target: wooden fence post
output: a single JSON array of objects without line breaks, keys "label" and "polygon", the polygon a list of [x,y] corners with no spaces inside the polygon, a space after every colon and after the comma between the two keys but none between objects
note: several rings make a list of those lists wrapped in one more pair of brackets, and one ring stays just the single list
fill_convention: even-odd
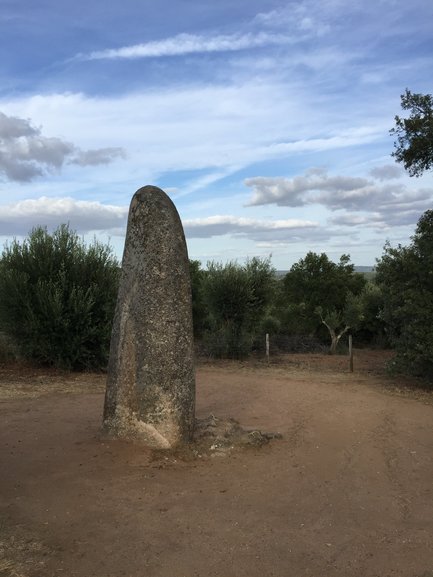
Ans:
[{"label": "wooden fence post", "polygon": [[268,365],[269,363],[269,356],[270,352],[269,339],[269,335],[270,334],[266,333],[266,357]]},{"label": "wooden fence post", "polygon": [[354,369],[353,364],[353,354],[352,339],[352,335],[349,335],[349,348],[350,368],[350,372],[353,372]]}]

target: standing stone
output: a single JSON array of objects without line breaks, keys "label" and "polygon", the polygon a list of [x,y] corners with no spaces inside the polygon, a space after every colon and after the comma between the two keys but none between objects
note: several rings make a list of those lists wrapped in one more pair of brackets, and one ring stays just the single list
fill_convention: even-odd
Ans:
[{"label": "standing stone", "polygon": [[191,293],[189,263],[182,224],[174,204],[162,190],[153,186],[145,186],[135,193],[130,206],[118,297],[112,332],[104,412],[104,429],[109,435],[140,440],[149,446],[157,448],[169,448],[192,439],[195,411],[195,382],[193,358],[193,335]]}]

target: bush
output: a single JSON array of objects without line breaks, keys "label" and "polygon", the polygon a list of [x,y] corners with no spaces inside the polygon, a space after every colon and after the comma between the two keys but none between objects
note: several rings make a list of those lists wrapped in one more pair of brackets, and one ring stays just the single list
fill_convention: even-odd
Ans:
[{"label": "bush", "polygon": [[421,216],[411,243],[408,247],[392,248],[387,242],[382,259],[378,262],[376,280],[382,292],[383,300],[381,315],[386,325],[391,345],[396,349],[396,356],[394,360],[394,369],[427,378],[433,384],[433,333],[432,329],[433,319],[433,210],[428,210]]},{"label": "bush", "polygon": [[0,263],[0,327],[13,341],[24,358],[44,364],[66,369],[99,369],[107,365],[111,328],[118,287],[119,267],[110,247],[94,241],[88,248],[67,225],[60,225],[51,236],[44,227],[36,227],[22,244],[16,241],[4,249]]},{"label": "bush", "polygon": [[243,358],[251,352],[255,337],[261,329],[262,322],[267,316],[273,296],[275,279],[275,274],[269,259],[263,260],[254,257],[243,266],[232,262],[223,265],[219,263],[209,263],[207,272],[203,279],[202,290],[203,303],[208,313],[206,330],[203,335],[203,343],[209,354],[216,357]]},{"label": "bush", "polygon": [[189,266],[191,283],[192,301],[193,326],[194,332],[194,336],[197,340],[201,338],[206,327],[207,315],[207,310],[203,301],[202,287],[206,273],[201,267],[200,261],[196,260],[189,260]]}]

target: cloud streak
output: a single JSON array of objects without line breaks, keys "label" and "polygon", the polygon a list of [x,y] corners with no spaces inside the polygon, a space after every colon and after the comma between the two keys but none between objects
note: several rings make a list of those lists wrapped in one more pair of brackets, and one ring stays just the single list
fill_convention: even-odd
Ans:
[{"label": "cloud streak", "polygon": [[152,58],[169,57],[203,53],[234,52],[270,46],[294,45],[312,37],[320,37],[331,31],[327,22],[322,22],[323,14],[313,15],[317,10],[317,6],[312,6],[307,2],[301,1],[267,12],[258,14],[249,22],[242,24],[243,31],[229,34],[220,34],[216,33],[204,35],[199,34],[181,33],[171,37],[137,44],[105,49],[77,55],[75,59],[82,60],[103,60]]},{"label": "cloud streak", "polygon": [[155,58],[186,55],[190,54],[220,52],[232,52],[274,45],[288,44],[293,41],[288,36],[281,34],[273,34],[265,32],[251,33],[207,36],[182,33],[170,38],[117,48],[95,51],[87,55],[78,55],[77,59],[84,60],[104,60],[150,58]]},{"label": "cloud streak", "polygon": [[7,115],[0,111],[0,172],[8,181],[23,182],[29,182],[47,173],[60,170],[65,163],[83,166],[107,164],[124,155],[122,148],[105,148],[85,151],[71,143],[56,137],[47,137],[43,135],[41,129],[33,126],[29,120]]}]

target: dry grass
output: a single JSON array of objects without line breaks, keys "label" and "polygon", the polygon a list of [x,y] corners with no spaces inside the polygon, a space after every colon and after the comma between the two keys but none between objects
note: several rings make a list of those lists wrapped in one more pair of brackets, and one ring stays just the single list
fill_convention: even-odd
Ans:
[{"label": "dry grass", "polygon": [[24,577],[22,573],[18,573],[16,570],[15,564],[14,562],[7,559],[0,559],[0,576],[3,577]]},{"label": "dry grass", "polygon": [[47,369],[41,369],[18,363],[4,364],[0,366],[0,401],[18,399],[35,398],[46,395],[64,393],[62,394],[99,393],[105,391],[105,384],[106,376],[102,373],[70,373]]},{"label": "dry grass", "polygon": [[0,577],[27,577],[33,574],[33,570],[40,569],[44,566],[44,559],[49,553],[48,549],[41,543],[31,538],[15,535],[4,535],[5,531],[3,528],[0,535]]},{"label": "dry grass", "polygon": [[[393,377],[388,374],[386,366],[393,354],[391,351],[376,351],[359,349],[355,351],[354,373],[349,373],[349,361],[347,355],[307,354],[283,354],[271,356],[269,365],[264,357],[252,357],[244,361],[212,360],[201,358],[196,359],[196,367],[213,367],[224,368],[228,373],[241,371],[277,375],[299,379],[309,379],[311,373],[320,373],[323,382],[342,383],[355,380],[360,384],[379,388],[388,393],[417,399],[428,404],[433,404],[433,390],[426,387],[420,379],[404,377]],[[37,368],[18,362],[0,363],[0,401],[19,399],[31,399],[53,394],[64,394],[101,393],[105,392],[106,378],[105,373],[71,373],[50,369]]]}]

